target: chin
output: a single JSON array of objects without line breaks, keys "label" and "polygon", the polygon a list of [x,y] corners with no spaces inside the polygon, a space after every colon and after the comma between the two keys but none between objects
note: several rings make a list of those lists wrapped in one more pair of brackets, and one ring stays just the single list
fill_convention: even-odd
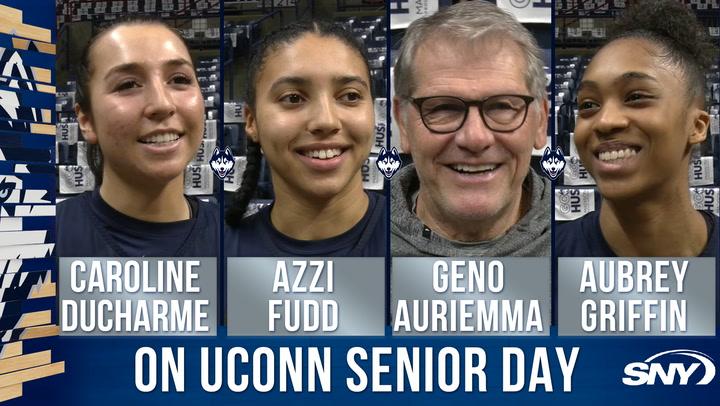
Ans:
[{"label": "chin", "polygon": [[185,173],[184,167],[180,170],[175,169],[169,170],[159,170],[155,172],[151,175],[146,177],[148,179],[152,179],[152,182],[158,184],[167,184],[179,178],[183,180]]},{"label": "chin", "polygon": [[609,201],[613,202],[613,201],[621,203],[627,201],[639,201],[643,192],[637,188],[634,188],[626,184],[616,184],[598,183],[598,189],[602,198]]},{"label": "chin", "polygon": [[340,194],[343,189],[338,187],[328,188],[319,187],[312,190],[305,190],[305,196],[309,197],[313,200],[323,200],[328,201],[332,199]]},{"label": "chin", "polygon": [[458,220],[473,221],[480,221],[496,217],[501,210],[498,204],[492,204],[478,205],[475,201],[474,203],[462,204],[462,202],[458,202],[447,212]]},{"label": "chin", "polygon": [[353,181],[352,177],[328,176],[316,178],[311,177],[309,182],[306,183],[303,187],[305,194],[329,199],[351,188]]}]

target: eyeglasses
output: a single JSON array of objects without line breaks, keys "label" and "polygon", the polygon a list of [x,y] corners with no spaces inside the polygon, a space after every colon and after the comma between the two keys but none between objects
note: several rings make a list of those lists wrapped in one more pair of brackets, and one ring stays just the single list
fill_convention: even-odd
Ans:
[{"label": "eyeglasses", "polygon": [[524,95],[495,95],[484,99],[467,101],[457,97],[449,96],[435,96],[409,99],[419,110],[423,123],[430,132],[442,134],[451,133],[459,130],[467,119],[469,106],[478,106],[483,121],[486,127],[493,131],[500,132],[513,132],[523,125],[526,119],[529,104],[533,101],[535,97]]}]

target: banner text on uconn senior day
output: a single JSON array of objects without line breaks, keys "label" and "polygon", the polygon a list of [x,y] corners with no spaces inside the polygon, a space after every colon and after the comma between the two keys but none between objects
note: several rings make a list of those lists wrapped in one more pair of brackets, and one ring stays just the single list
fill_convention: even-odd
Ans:
[{"label": "banner text on uconn senior day", "polygon": [[[359,347],[355,346],[343,352],[327,347],[259,347],[251,350],[243,347],[202,347],[199,353],[186,353],[184,347],[140,348],[135,355],[135,387],[142,392],[150,392],[159,389],[163,392],[184,392],[188,385],[199,385],[205,392],[215,392],[225,389],[235,392],[255,391],[260,392],[329,392],[343,387],[352,392],[370,391],[375,392],[488,392],[488,388],[501,386],[503,392],[571,392],[573,388],[573,374],[579,357],[580,347],[536,347],[528,351],[517,347],[504,347],[501,352],[487,354],[482,347]],[[185,357],[200,357],[200,382],[186,383]],[[331,368],[340,368],[339,362],[345,362],[349,373],[338,382],[331,372]],[[502,358],[501,370],[487,368],[489,356]]]}]

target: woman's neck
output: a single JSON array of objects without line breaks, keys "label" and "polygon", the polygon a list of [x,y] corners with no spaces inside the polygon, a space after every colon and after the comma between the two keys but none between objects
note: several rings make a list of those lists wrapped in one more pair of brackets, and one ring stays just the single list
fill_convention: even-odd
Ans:
[{"label": "woman's neck", "polygon": [[296,193],[291,193],[285,188],[277,188],[271,215],[272,224],[281,233],[298,240],[318,240],[330,238],[341,234],[349,230],[361,220],[368,209],[369,199],[362,186],[362,182],[358,174],[343,191],[329,199],[317,199],[307,198]]},{"label": "woman's neck", "polygon": [[657,196],[639,201],[635,200],[615,201],[603,200],[600,215],[600,228],[605,239],[613,251],[619,256],[668,256],[687,257],[700,255],[707,243],[707,226],[702,214],[695,210],[690,202],[689,190],[685,188],[684,193]]},{"label": "woman's neck", "polygon": [[114,209],[130,217],[149,222],[169,222],[185,220],[191,218],[191,209],[184,195],[184,183],[182,175],[163,185],[151,185],[143,183],[130,183],[105,171],[102,184],[100,188],[100,194],[103,200]]}]

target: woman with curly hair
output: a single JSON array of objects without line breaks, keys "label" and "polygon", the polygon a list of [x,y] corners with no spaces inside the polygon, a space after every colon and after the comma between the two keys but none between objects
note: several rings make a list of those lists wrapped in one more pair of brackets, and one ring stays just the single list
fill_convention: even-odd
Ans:
[{"label": "woman with curly hair", "polygon": [[579,84],[577,97],[578,115],[575,130],[575,141],[580,159],[596,181],[602,200],[600,209],[577,220],[557,226],[557,256],[607,257],[612,256],[714,256],[718,250],[717,219],[711,212],[695,210],[690,199],[688,169],[692,148],[705,140],[710,118],[705,106],[705,72],[718,57],[717,52],[692,12],[675,0],[637,2],[616,25],[614,36],[597,53],[588,66]]}]

